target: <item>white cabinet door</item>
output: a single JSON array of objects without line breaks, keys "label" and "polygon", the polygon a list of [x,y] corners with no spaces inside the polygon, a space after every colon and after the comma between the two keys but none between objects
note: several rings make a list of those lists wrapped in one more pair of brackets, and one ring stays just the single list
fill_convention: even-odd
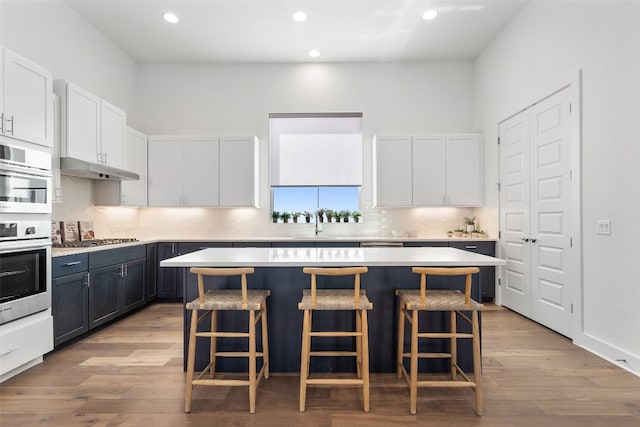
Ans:
[{"label": "white cabinet door", "polygon": [[121,204],[125,206],[147,206],[147,136],[132,128],[127,128],[124,161],[124,169],[130,171],[137,173],[141,178],[136,181],[121,181]]},{"label": "white cabinet door", "polygon": [[0,133],[5,136],[51,147],[53,143],[52,130],[52,77],[49,71],[7,49],[1,48],[2,52],[2,73],[0,85],[0,111],[3,117]]},{"label": "white cabinet door", "polygon": [[184,143],[183,192],[184,197],[183,205],[188,206],[219,206],[219,141],[217,137],[188,137]]},{"label": "white cabinet door", "polygon": [[413,170],[413,206],[440,206],[446,204],[446,140],[444,135],[413,136],[412,166]]},{"label": "white cabinet door", "polygon": [[220,152],[219,170],[220,178],[220,206],[226,207],[243,206],[247,207],[256,206],[258,202],[256,191],[258,186],[256,182],[258,175],[256,166],[258,158],[257,149],[257,137],[221,137],[219,150]]},{"label": "white cabinet door", "polygon": [[412,206],[412,138],[409,136],[385,137],[377,137],[374,141],[377,193],[377,204],[380,206]]},{"label": "white cabinet door", "polygon": [[482,161],[483,163],[481,144],[481,140],[479,135],[468,134],[466,135],[448,135],[446,143],[446,184],[447,204],[454,206],[478,206],[482,204]]},{"label": "white cabinet door", "polygon": [[101,103],[101,141],[99,157],[102,164],[117,168],[124,168],[124,151],[126,135],[126,113],[122,110],[102,100]]},{"label": "white cabinet door", "polygon": [[148,206],[181,206],[183,198],[183,141],[181,137],[149,137],[148,150]]},{"label": "white cabinet door", "polygon": [[67,82],[66,85],[66,97],[63,101],[63,114],[65,118],[65,126],[63,126],[63,139],[61,147],[62,157],[70,157],[94,163],[100,162],[99,154],[100,140],[100,127],[101,99],[85,90]]}]

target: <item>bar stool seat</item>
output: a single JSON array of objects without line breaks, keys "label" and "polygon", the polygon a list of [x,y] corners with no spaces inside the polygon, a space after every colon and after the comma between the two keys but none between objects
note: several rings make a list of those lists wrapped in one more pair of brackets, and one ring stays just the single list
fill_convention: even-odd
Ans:
[{"label": "bar stool seat", "polygon": [[[397,378],[405,377],[410,387],[410,413],[415,415],[417,403],[417,388],[422,387],[468,387],[474,390],[477,416],[483,414],[480,341],[478,312],[483,309],[483,305],[470,298],[471,291],[472,275],[480,272],[478,267],[440,268],[414,267],[412,271],[420,275],[420,289],[397,289],[396,294],[399,299],[400,308],[399,313],[397,355]],[[418,380],[418,362],[419,358],[432,359],[441,358],[450,359],[450,380]],[[421,331],[419,327],[419,315],[421,311],[449,312],[449,331]],[[458,290],[427,290],[427,276],[465,276],[465,293]],[[471,339],[473,350],[473,378],[464,372],[458,363],[457,339]],[[419,352],[418,339],[449,339],[449,352]],[[404,351],[404,334],[405,320],[410,326],[411,343],[409,352]],[[471,325],[471,333],[458,331],[457,326],[458,317]],[[410,367],[408,371],[403,363],[407,357],[410,361]]]},{"label": "bar stool seat", "polygon": [[[300,411],[305,411],[307,385],[362,385],[364,411],[369,413],[369,359],[367,310],[373,309],[373,305],[366,296],[366,292],[360,289],[360,275],[368,271],[367,267],[348,267],[346,268],[304,268],[303,272],[311,275],[311,289],[303,289],[303,296],[298,306],[299,310],[304,310],[301,358],[300,389]],[[309,366],[311,356],[318,356],[337,357],[344,356],[356,358],[356,378],[310,378]],[[355,330],[347,331],[318,331],[312,330],[312,314],[314,310],[337,311],[354,311],[356,316],[355,323]],[[311,343],[312,337],[355,337],[355,351],[327,350],[311,350]],[[350,289],[317,289],[317,276],[354,276],[354,286]]]},{"label": "bar stool seat", "polygon": [[[190,272],[198,276],[198,297],[185,305],[186,309],[192,310],[188,352],[185,399],[185,412],[191,412],[193,390],[195,386],[247,386],[249,391],[249,413],[255,413],[256,391],[261,379],[269,377],[269,356],[266,299],[270,294],[270,290],[247,290],[247,275],[254,272],[254,268],[191,268]],[[237,379],[224,379],[216,378],[216,357],[231,357],[248,358],[248,376],[247,380]],[[217,325],[217,316],[219,311],[243,311],[248,313],[248,332],[240,331],[219,331]],[[204,276],[227,277],[240,276],[240,289],[225,289],[204,291]],[[201,337],[210,338],[210,363],[195,377],[196,340]],[[217,351],[218,338],[248,339],[248,351]],[[262,352],[257,351],[256,325],[261,321],[262,331]],[[210,317],[210,331],[198,331],[198,324]],[[262,368],[258,371],[258,358],[262,358]],[[209,372],[209,378],[204,377]],[[204,314],[198,313],[204,310]]]}]

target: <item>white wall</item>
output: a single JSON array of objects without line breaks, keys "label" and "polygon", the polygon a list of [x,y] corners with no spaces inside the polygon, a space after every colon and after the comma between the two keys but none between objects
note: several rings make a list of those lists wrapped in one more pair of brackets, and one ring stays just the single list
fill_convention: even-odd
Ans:
[{"label": "white wall", "polygon": [[[584,331],[576,331],[575,342],[611,359],[627,359],[628,368],[640,374],[640,341],[638,333],[640,314],[636,304],[640,299],[640,283],[635,269],[640,258],[640,228],[636,225],[640,206],[640,169],[637,162],[640,157],[640,71],[640,2],[618,1],[534,1],[529,4],[476,60],[474,75],[475,80],[476,126],[484,129],[485,141],[487,206],[482,216],[497,221],[491,228],[497,229],[498,196],[494,183],[498,181],[497,123],[569,82],[568,77],[577,75],[578,69],[583,70],[582,141],[583,263],[583,303]],[[596,235],[596,219],[611,219],[612,236]]]},{"label": "white wall", "polygon": [[[473,132],[472,119],[472,65],[470,61],[447,62],[332,64],[140,65],[140,105],[145,114],[143,130],[149,134],[256,134],[261,140],[261,209],[246,211],[239,215],[223,210],[203,211],[204,218],[198,232],[209,229],[205,224],[215,224],[213,234],[218,236],[232,232],[257,236],[303,234],[313,232],[301,227],[274,226],[269,224],[268,127],[268,113],[299,112],[363,112],[364,156],[364,174],[363,197],[366,224],[342,226],[325,233],[378,235],[389,234],[392,229],[417,230],[423,235],[444,237],[446,230],[461,225],[463,216],[471,214],[465,209],[370,209],[372,174],[371,139],[376,134],[400,134],[442,132]],[[146,226],[153,222],[150,213],[144,212]]]}]

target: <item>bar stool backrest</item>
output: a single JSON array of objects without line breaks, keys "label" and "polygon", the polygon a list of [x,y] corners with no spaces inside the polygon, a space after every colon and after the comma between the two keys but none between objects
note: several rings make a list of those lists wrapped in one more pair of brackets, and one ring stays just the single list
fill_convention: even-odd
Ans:
[{"label": "bar stool backrest", "polygon": [[465,297],[465,305],[469,306],[470,302],[472,279],[472,275],[479,272],[479,267],[457,267],[453,268],[449,267],[413,267],[411,272],[420,274],[420,300],[422,309],[426,309],[426,294],[427,282],[426,278],[428,275],[439,276],[466,276],[465,283],[465,289],[464,293]]},{"label": "bar stool backrest", "polygon": [[198,276],[198,291],[200,304],[205,303],[204,276],[241,276],[242,307],[243,309],[247,309],[247,274],[254,274],[254,267],[234,268],[214,268],[194,267],[190,268],[190,272]]},{"label": "bar stool backrest", "polygon": [[360,307],[360,275],[368,272],[368,267],[342,267],[338,268],[314,267],[303,267],[303,272],[311,275],[311,286],[312,308],[316,309],[317,283],[316,276],[343,276],[354,275],[354,301],[356,309]]}]

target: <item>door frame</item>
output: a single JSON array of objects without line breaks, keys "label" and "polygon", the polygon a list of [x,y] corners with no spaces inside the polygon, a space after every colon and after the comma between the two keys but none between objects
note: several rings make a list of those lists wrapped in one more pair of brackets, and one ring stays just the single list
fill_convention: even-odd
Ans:
[{"label": "door frame", "polygon": [[[571,129],[571,203],[570,230],[573,250],[570,255],[571,270],[575,277],[571,280],[572,284],[572,331],[571,338],[575,341],[584,331],[583,302],[583,288],[582,205],[582,85],[582,69],[579,69],[548,83],[545,96],[535,96],[536,100],[518,111],[500,120],[496,125],[497,136],[500,124],[543,100],[548,98],[563,90],[568,88],[571,105],[570,125]],[[498,196],[498,218],[499,230],[502,230],[502,211],[501,198]],[[498,286],[495,301],[497,305],[502,305],[502,286]],[[497,268],[497,283],[501,284],[504,274],[504,266]],[[504,258],[502,247],[502,236],[498,240],[498,256]],[[500,153],[498,153],[498,176],[501,177]]]}]

